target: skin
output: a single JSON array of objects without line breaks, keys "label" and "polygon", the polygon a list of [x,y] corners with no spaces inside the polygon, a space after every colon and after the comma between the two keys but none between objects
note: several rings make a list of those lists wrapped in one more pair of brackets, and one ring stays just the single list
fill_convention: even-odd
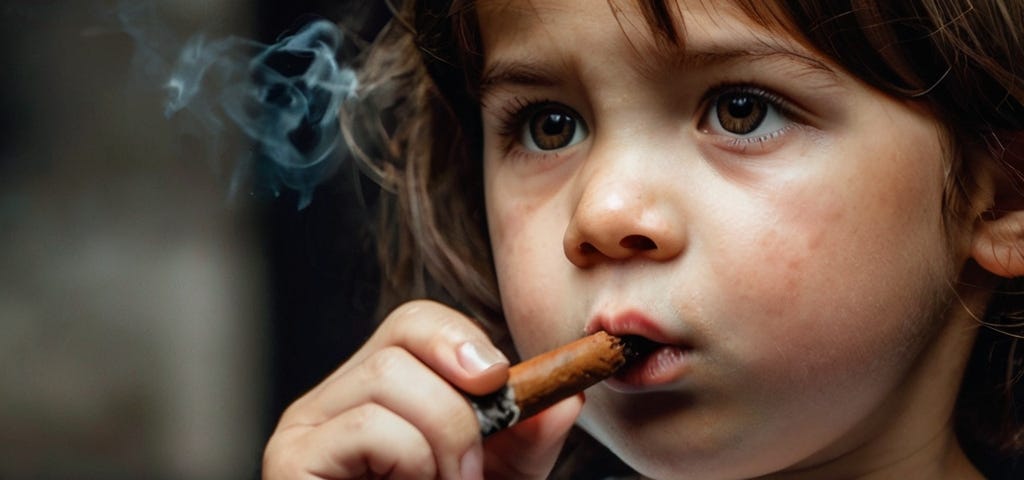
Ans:
[{"label": "skin", "polygon": [[[646,477],[661,478],[981,478],[957,445],[950,422],[957,390],[977,326],[971,312],[982,312],[997,277],[1024,276],[1024,202],[986,154],[970,151],[969,212],[952,219],[941,208],[949,162],[942,127],[920,107],[895,101],[862,84],[783,32],[765,31],[720,1],[709,11],[698,2],[680,1],[676,13],[685,19],[685,51],[660,49],[630,2],[534,0],[501,0],[477,4],[485,58],[483,97],[485,190],[490,234],[504,309],[519,353],[529,357],[580,337],[585,330],[646,328],[665,342],[685,346],[684,361],[670,360],[656,383],[630,393],[603,383],[532,418],[482,441],[474,414],[463,395],[493,392],[507,380],[509,364],[474,321],[435,301],[413,301],[394,310],[356,353],[285,411],[264,450],[263,478],[546,479],[572,425],[578,423]],[[729,134],[717,105],[724,90],[785,105],[744,139]],[[548,151],[536,148],[537,102],[548,102],[546,112],[577,119],[579,127],[563,146],[539,129]],[[1015,153],[1024,148],[1022,138],[1006,142]]]},{"label": "skin", "polygon": [[[628,395],[600,385],[589,391],[580,424],[642,474],[660,478],[844,478],[885,478],[909,471],[914,478],[978,478],[956,443],[949,421],[963,366],[974,337],[973,319],[955,298],[980,313],[986,295],[952,288],[970,253],[961,240],[950,242],[942,219],[943,180],[948,163],[941,126],[924,111],[876,92],[784,33],[764,30],[728,6],[678,2],[686,24],[685,50],[661,57],[639,11],[624,1],[617,19],[605,0],[571,3],[536,0],[483,3],[479,8],[485,60],[484,107],[487,212],[502,299],[513,339],[526,357],[578,338],[590,319],[639,312],[670,336],[691,346],[685,375],[656,391]],[[709,93],[722,82],[756,86],[797,106],[759,141],[745,142],[715,128],[718,118],[708,115]],[[508,111],[533,102],[551,102],[586,125],[586,133],[562,148],[541,152],[522,129],[505,129]],[[707,51],[767,49],[771,54],[708,61]],[[539,79],[514,73],[534,71]]]}]

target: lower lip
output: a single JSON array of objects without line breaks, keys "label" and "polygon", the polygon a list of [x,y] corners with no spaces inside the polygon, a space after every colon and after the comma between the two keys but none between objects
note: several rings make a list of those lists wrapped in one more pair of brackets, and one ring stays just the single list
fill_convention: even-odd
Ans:
[{"label": "lower lip", "polygon": [[628,393],[640,393],[662,389],[673,384],[684,377],[689,368],[690,360],[690,350],[670,345],[664,345],[656,349],[604,382],[613,390]]}]

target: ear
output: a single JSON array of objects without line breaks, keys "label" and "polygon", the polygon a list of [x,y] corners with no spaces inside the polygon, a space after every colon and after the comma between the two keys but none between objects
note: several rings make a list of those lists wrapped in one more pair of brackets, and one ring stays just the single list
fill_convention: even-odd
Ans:
[{"label": "ear", "polygon": [[972,245],[972,256],[981,267],[998,276],[1010,278],[1024,275],[1024,211],[1013,211],[994,220],[985,221],[976,229]]},{"label": "ear", "polygon": [[979,266],[998,276],[1009,278],[1024,276],[1024,186],[1022,172],[1024,165],[1024,132],[1015,132],[1004,137],[1000,155],[987,155],[983,160],[987,165],[980,174],[979,183],[982,198],[975,198],[985,203],[987,209],[979,215],[974,227],[971,249],[971,256]]}]

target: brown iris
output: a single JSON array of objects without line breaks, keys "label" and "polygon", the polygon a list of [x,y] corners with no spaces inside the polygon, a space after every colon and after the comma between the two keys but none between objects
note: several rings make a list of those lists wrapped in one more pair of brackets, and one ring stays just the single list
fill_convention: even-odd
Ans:
[{"label": "brown iris", "polygon": [[542,150],[555,150],[568,146],[573,139],[577,128],[577,121],[574,116],[565,110],[554,107],[545,107],[538,111],[529,119],[528,126],[529,135],[537,147]]},{"label": "brown iris", "polygon": [[766,117],[769,107],[768,102],[758,96],[747,93],[731,93],[720,96],[716,102],[717,116],[722,127],[728,132],[739,135],[747,134],[758,128]]}]

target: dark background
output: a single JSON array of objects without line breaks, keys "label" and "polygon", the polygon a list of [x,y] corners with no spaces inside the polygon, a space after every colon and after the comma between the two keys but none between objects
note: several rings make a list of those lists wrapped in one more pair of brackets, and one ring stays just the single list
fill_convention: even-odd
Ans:
[{"label": "dark background", "polygon": [[[0,4],[0,52],[5,64],[0,79],[0,307],[0,479],[30,478],[123,479],[147,478],[214,479],[257,478],[263,447],[284,408],[337,367],[372,332],[378,282],[371,231],[375,188],[348,163],[315,190],[313,202],[301,211],[297,194],[229,196],[219,159],[204,158],[181,132],[181,120],[165,118],[163,80],[134,62],[140,44],[118,27],[115,12],[138,1],[92,0],[14,0]],[[149,2],[178,41],[200,32],[214,38],[234,35],[270,44],[317,17],[346,24],[352,39],[369,39],[388,16],[384,2],[327,1],[159,0]],[[228,149],[240,153],[252,147],[238,142]]]}]

